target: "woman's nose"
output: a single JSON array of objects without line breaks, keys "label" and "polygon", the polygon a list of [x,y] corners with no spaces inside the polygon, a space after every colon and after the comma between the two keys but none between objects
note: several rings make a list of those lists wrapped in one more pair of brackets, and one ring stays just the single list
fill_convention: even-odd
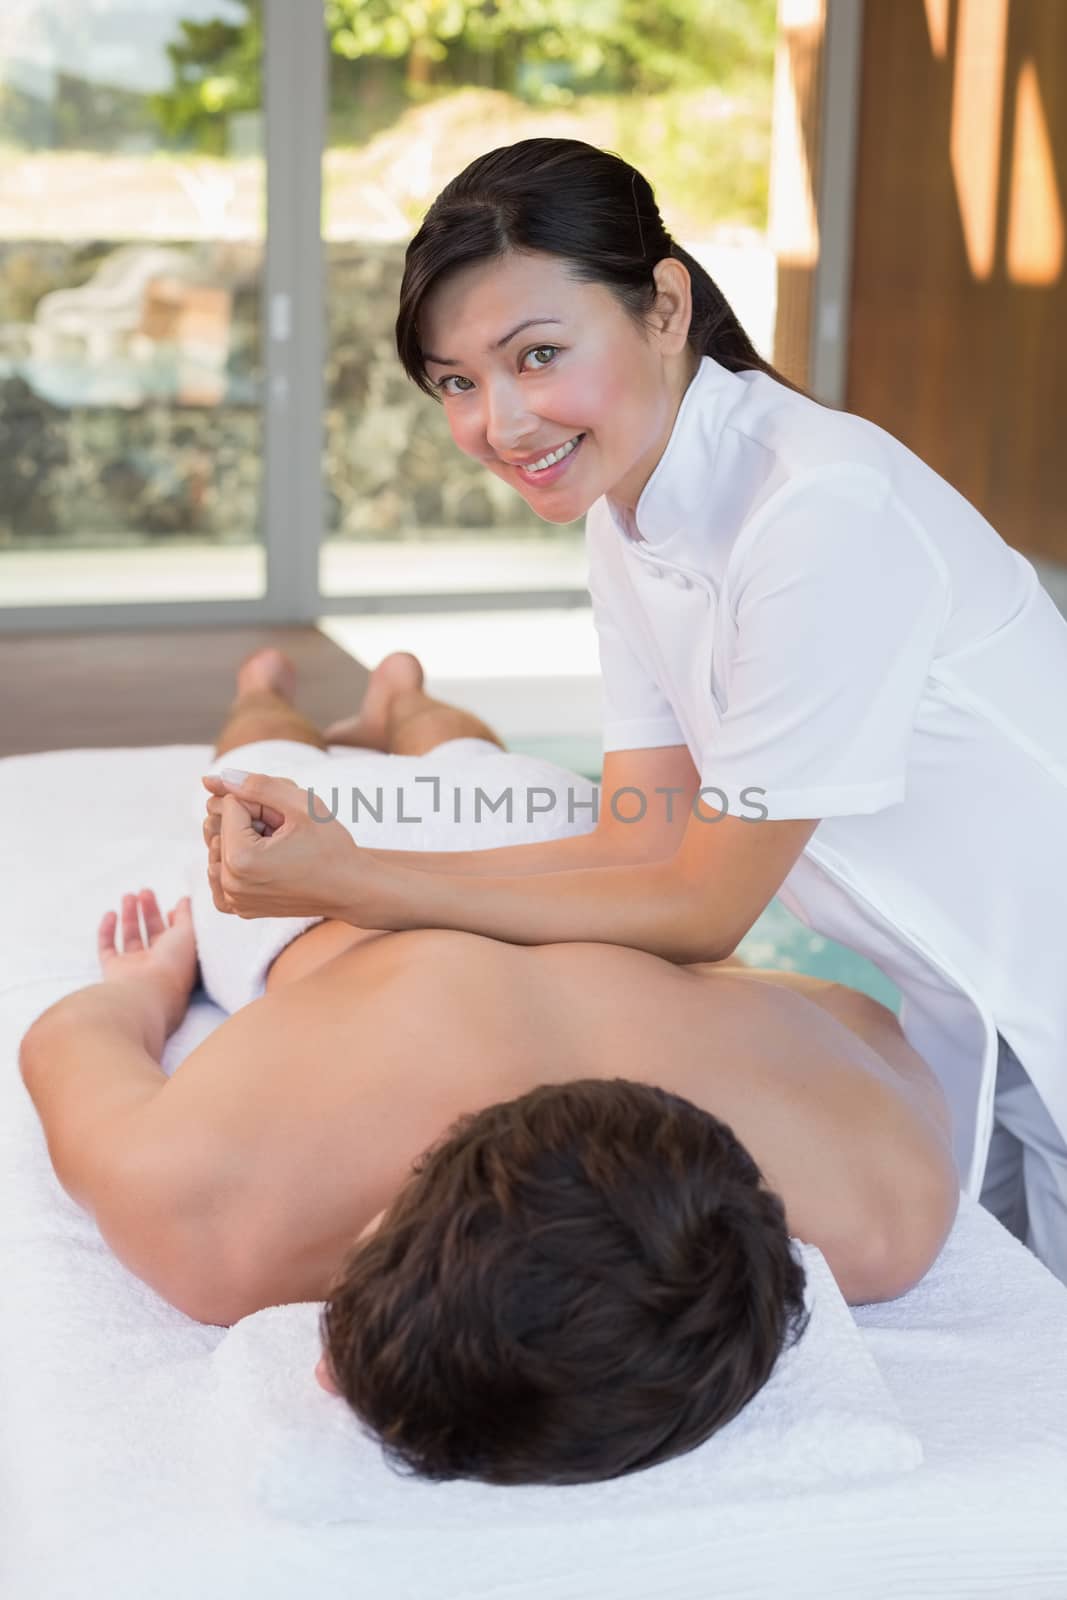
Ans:
[{"label": "woman's nose", "polygon": [[517,397],[505,395],[498,398],[488,397],[486,403],[486,438],[489,445],[498,455],[509,456],[528,453],[536,437],[539,421],[524,410]]}]

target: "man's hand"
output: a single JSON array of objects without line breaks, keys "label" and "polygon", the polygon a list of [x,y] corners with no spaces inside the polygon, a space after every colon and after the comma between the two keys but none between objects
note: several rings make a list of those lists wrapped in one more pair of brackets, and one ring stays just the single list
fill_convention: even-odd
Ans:
[{"label": "man's hand", "polygon": [[[198,964],[189,897],[181,899],[164,919],[154,893],[145,889],[138,897],[131,893],[123,895],[121,913],[122,951],[117,948],[115,937],[120,918],[114,910],[105,913],[98,926],[98,953],[104,983],[133,981],[154,989],[162,1002],[167,1037],[178,1027],[188,1008],[189,997],[198,982]],[[142,936],[138,916],[138,898],[143,914],[147,944]]]},{"label": "man's hand", "polygon": [[350,887],[358,872],[359,851],[355,841],[318,796],[314,796],[314,814],[309,807],[312,792],[285,778],[251,773],[237,785],[212,775],[201,779],[212,795],[203,831],[209,852],[208,875],[216,908],[245,918],[315,916],[340,919],[351,909]]}]

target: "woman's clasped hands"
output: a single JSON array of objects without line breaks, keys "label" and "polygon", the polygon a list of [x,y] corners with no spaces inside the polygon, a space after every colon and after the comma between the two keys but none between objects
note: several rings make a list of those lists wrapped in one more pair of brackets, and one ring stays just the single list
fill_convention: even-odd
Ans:
[{"label": "woman's clasped hands", "polygon": [[201,778],[210,795],[202,834],[208,849],[208,876],[216,909],[246,918],[319,916],[329,918],[350,918],[371,869],[349,832],[334,818],[322,798],[284,777],[256,773],[242,775],[238,783],[210,774]]}]

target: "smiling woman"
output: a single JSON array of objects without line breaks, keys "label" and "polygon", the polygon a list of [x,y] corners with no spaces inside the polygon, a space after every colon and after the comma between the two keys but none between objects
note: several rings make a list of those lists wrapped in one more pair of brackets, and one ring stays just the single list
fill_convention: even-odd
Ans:
[{"label": "smiling woman", "polygon": [[[562,473],[551,470],[575,452],[585,436],[583,431],[555,446],[546,446],[539,455],[535,450],[520,456],[498,456],[518,469],[523,480],[542,486],[557,479]],[[476,388],[471,380],[458,374],[450,374],[434,381],[434,387],[443,395],[464,395]],[[543,357],[547,352],[549,360],[537,362],[529,371],[545,371],[562,352],[562,347],[555,345],[542,345],[530,348],[520,357],[519,370],[523,370],[529,357]],[[488,347],[487,354],[502,350],[521,332],[532,327],[552,323],[559,324],[561,319],[549,317],[531,317]],[[451,366],[463,364],[456,359],[428,355],[424,356],[427,365]],[[447,385],[454,382],[469,387],[451,391]],[[545,271],[551,271],[551,260],[545,262]]]},{"label": "smiling woman", "polygon": [[[1067,1086],[1059,1042],[1067,1032],[1067,1004],[1047,884],[1067,878],[1067,721],[1054,685],[1067,671],[1067,627],[1028,565],[952,487],[883,429],[800,394],[759,358],[717,286],[667,235],[648,181],[613,154],[572,140],[525,140],[475,161],[437,199],[408,250],[396,334],[407,374],[441,402],[458,449],[519,490],[546,523],[586,517],[587,570],[603,678],[604,790],[681,798],[681,823],[666,855],[604,853],[577,863],[560,841],[484,876],[442,854],[360,850],[327,879],[332,915],[374,930],[449,929],[515,945],[616,944],[682,964],[718,961],[732,953],[776,893],[814,930],[874,961],[905,996],[900,1018],[909,1044],[931,1063],[950,1097],[955,1155],[967,1191],[997,1211],[1025,1183],[1031,1247],[1067,1282]],[[255,882],[240,882],[240,861],[222,863],[252,913],[304,915],[308,866],[283,841]],[[1025,827],[1006,823],[997,795],[1026,794]],[[271,777],[253,773],[253,798],[286,809]],[[440,392],[427,370],[427,350],[453,352]],[[546,318],[556,318],[551,346],[539,344]],[[609,847],[602,817],[592,838]]]},{"label": "smiling woman", "polygon": [[[421,318],[430,347],[464,350],[465,360],[440,364],[461,369],[431,381],[442,396],[451,433],[459,449],[517,488],[547,522],[575,521],[609,487],[617,495],[634,494],[665,446],[682,395],[692,378],[697,358],[686,342],[692,310],[688,273],[680,263],[666,259],[657,266],[658,301],[650,335],[645,337],[607,286],[577,280],[569,263],[542,252],[517,252],[455,270],[428,297]],[[557,310],[558,344],[544,346],[517,341],[516,333],[497,336],[515,305],[548,300]]]},{"label": "smiling woman", "polygon": [[[396,327],[398,353],[406,371],[420,388],[441,402],[457,447],[516,489],[544,521],[561,525],[582,517],[608,488],[617,502],[632,507],[668,442],[677,410],[706,349],[729,370],[760,370],[786,383],[758,354],[713,279],[665,230],[649,182],[621,159],[574,139],[530,139],[496,150],[473,162],[440,193],[408,248]],[[620,219],[630,219],[643,251],[639,262],[620,248]],[[550,326],[557,330],[550,345],[531,341]]]}]

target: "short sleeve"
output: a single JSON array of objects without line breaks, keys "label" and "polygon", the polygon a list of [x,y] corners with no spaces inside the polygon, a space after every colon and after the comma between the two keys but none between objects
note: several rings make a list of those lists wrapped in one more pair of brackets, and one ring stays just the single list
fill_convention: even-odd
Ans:
[{"label": "short sleeve", "polygon": [[723,715],[701,758],[701,784],[725,793],[730,810],[747,816],[762,805],[771,821],[874,812],[903,800],[917,712],[949,605],[948,575],[924,532],[891,493],[885,479],[866,469],[837,471],[792,484],[734,555],[736,645],[728,672]]},{"label": "short sleeve", "polygon": [[624,608],[617,603],[611,606],[606,597],[611,577],[590,571],[589,586],[598,641],[602,691],[603,754],[616,750],[665,747],[687,743],[670,703],[642,655],[634,629],[627,630],[623,622]]}]

